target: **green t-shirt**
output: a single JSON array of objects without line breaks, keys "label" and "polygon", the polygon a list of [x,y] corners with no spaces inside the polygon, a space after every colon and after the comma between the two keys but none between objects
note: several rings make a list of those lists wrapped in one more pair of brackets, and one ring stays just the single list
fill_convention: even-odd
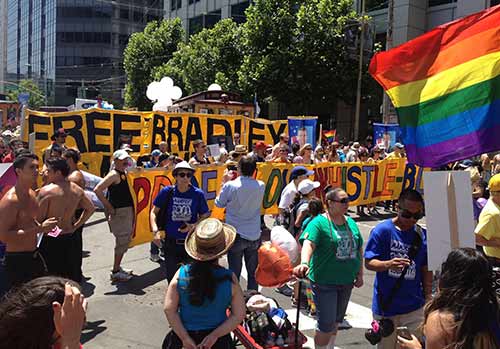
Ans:
[{"label": "green t-shirt", "polygon": [[336,226],[332,223],[323,215],[317,215],[306,227],[299,240],[302,244],[304,240],[308,240],[314,243],[315,249],[310,261],[310,271],[308,276],[311,281],[321,284],[343,285],[353,283],[361,265],[362,256],[360,255],[359,250],[363,243],[362,237],[356,224],[352,218],[346,217],[348,227],[353,236],[348,231],[346,225]]}]

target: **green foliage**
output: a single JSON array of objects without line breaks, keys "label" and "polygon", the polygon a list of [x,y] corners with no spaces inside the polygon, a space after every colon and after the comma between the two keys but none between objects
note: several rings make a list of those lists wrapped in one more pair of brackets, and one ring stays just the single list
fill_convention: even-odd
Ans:
[{"label": "green foliage", "polygon": [[210,84],[217,82],[224,90],[239,91],[238,80],[238,71],[242,61],[241,28],[229,18],[219,21],[212,29],[205,28],[200,32],[190,37],[187,43],[181,43],[171,60],[154,70],[155,79],[159,80],[165,76],[171,77],[177,85],[183,89],[184,95],[206,90]]},{"label": "green foliage", "polygon": [[32,80],[28,79],[25,79],[20,81],[17,89],[12,91],[8,95],[10,99],[14,101],[18,101],[18,94],[28,92],[30,95],[28,102],[28,106],[32,109],[36,109],[46,104],[46,98],[44,94],[40,89],[38,85]]},{"label": "green foliage", "polygon": [[124,67],[127,77],[127,83],[125,89],[125,104],[129,107],[136,107],[140,110],[151,110],[152,104],[146,97],[146,91],[147,87],[153,80],[153,70],[171,59],[173,54],[177,49],[178,45],[183,39],[185,35],[180,18],[170,20],[154,21],[147,24],[143,32],[133,33],[130,38],[129,42],[124,52]]},{"label": "green foliage", "polygon": [[314,102],[331,101],[339,97],[350,101],[355,91],[357,64],[348,59],[344,45],[343,30],[346,21],[359,19],[353,9],[351,0],[284,0],[280,1],[256,0],[247,10],[247,21],[243,27],[244,61],[239,73],[240,87],[246,91],[257,91],[262,96],[268,96],[277,101],[291,105],[295,104],[298,109],[306,113]]}]

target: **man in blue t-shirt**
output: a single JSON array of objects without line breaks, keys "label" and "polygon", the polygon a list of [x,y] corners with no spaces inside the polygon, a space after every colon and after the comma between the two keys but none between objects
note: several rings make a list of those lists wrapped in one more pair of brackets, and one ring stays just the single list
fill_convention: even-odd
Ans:
[{"label": "man in blue t-shirt", "polygon": [[210,213],[204,193],[202,190],[191,185],[191,179],[194,173],[194,169],[184,160],[176,165],[173,171],[173,175],[176,181],[175,186],[168,186],[162,189],[154,200],[150,216],[150,222],[154,236],[155,243],[159,244],[161,240],[161,236],[157,224],[157,216],[164,205],[166,205],[165,236],[163,247],[165,255],[165,263],[167,279],[170,283],[181,263],[185,263],[189,258],[185,250],[184,243],[187,234],[192,231],[197,223],[205,218],[209,217]]},{"label": "man in blue t-shirt", "polygon": [[[416,190],[407,190],[402,192],[399,198],[399,211],[397,217],[379,223],[372,231],[366,246],[364,257],[366,268],[376,272],[373,297],[372,310],[376,319],[385,318],[391,319],[396,327],[406,326],[413,333],[418,335],[418,328],[423,320],[423,308],[425,301],[431,297],[432,289],[432,273],[427,270],[427,246],[426,231],[416,224],[419,219],[423,217],[423,198]],[[377,347],[384,349],[395,349],[397,344],[397,337],[395,331],[391,336],[383,338]],[[406,271],[397,291],[393,291],[405,267]],[[410,250],[417,248],[416,252],[410,261]]]}]

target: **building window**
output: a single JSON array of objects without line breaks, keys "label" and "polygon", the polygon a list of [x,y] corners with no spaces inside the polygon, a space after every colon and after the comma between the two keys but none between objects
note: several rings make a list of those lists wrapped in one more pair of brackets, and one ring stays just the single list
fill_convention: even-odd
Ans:
[{"label": "building window", "polygon": [[245,10],[249,7],[250,3],[250,1],[246,1],[231,6],[231,18],[237,23],[244,23],[246,20]]},{"label": "building window", "polygon": [[194,2],[198,2],[201,0],[189,0],[189,5],[196,3]]},{"label": "building window", "polygon": [[203,15],[201,15],[189,19],[189,25],[188,32],[189,30],[189,35],[191,35],[195,34],[199,32],[203,29]]},{"label": "building window", "polygon": [[221,11],[220,9],[218,10],[209,12],[209,13],[205,15],[204,28],[212,28],[217,22],[221,20]]},{"label": "building window", "polygon": [[129,9],[120,9],[120,19],[123,19],[128,20],[129,18]]},{"label": "building window", "polygon": [[429,7],[433,6],[437,6],[445,4],[454,3],[458,1],[456,0],[429,0],[429,4],[428,2]]},{"label": "building window", "polygon": [[171,0],[171,11],[173,11],[181,8],[182,6],[182,0]]},{"label": "building window", "polygon": [[[374,11],[386,8],[388,7],[388,1],[386,0],[366,0],[366,5],[365,3],[366,9],[366,11],[371,12],[369,11]],[[359,6],[360,6],[360,2],[358,1]]]}]

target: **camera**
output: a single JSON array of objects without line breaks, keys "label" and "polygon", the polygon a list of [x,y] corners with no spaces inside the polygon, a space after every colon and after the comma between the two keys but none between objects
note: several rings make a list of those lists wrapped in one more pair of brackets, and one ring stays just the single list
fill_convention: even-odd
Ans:
[{"label": "camera", "polygon": [[391,335],[394,331],[394,322],[390,319],[384,318],[379,320],[373,320],[371,324],[371,328],[365,332],[365,337],[373,346],[381,341],[383,337],[387,337]]}]

